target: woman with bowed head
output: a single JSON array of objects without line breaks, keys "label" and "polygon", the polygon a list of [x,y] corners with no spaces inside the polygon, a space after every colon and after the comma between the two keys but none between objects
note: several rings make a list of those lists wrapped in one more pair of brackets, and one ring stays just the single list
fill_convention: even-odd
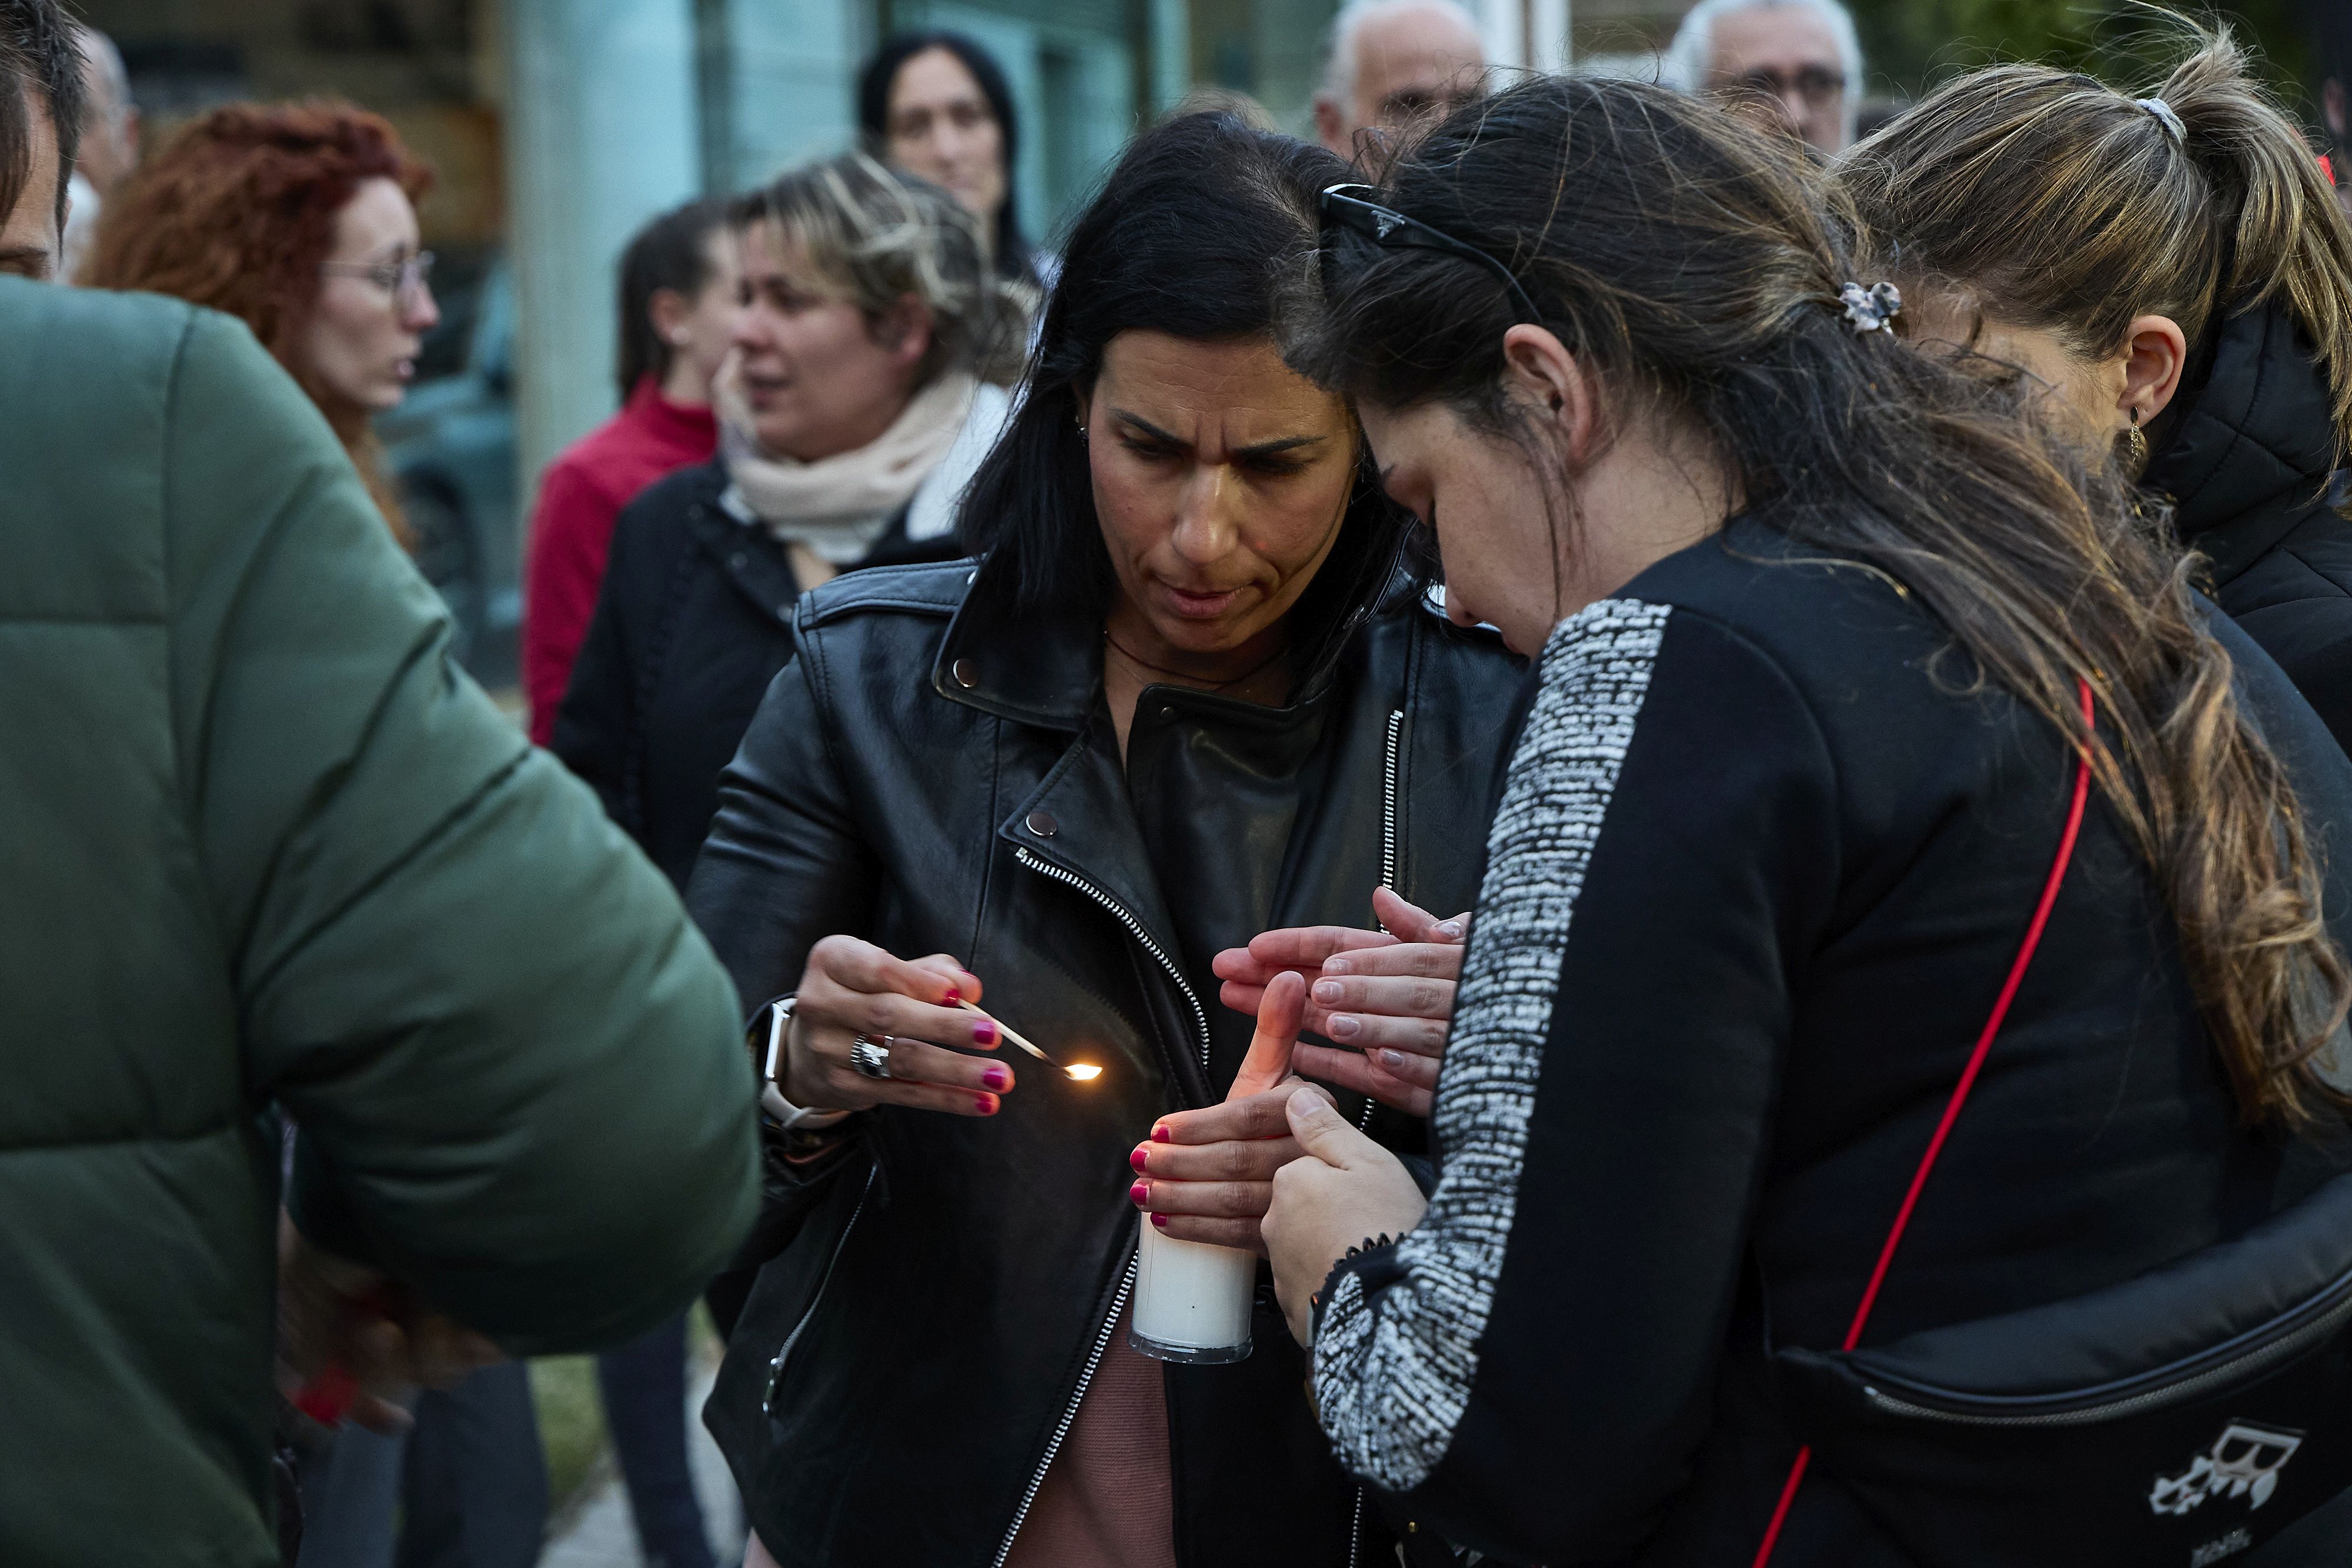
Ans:
[{"label": "woman with bowed head", "polygon": [[295,105],[228,105],[194,120],[110,198],[79,281],[83,286],[168,294],[238,317],[309,394],[341,441],[396,534],[407,533],[369,423],[403,402],[425,334],[440,319],[429,286],[432,254],[421,249],[415,207],[433,179],[383,119],[345,104],[316,100]]},{"label": "woman with bowed head", "polygon": [[2352,521],[2328,505],[2331,477],[2352,462],[2352,234],[2313,147],[2250,74],[2246,57],[2224,30],[2199,37],[2200,47],[2145,97],[2136,99],[2089,78],[2033,65],[2006,66],[1956,78],[1845,157],[1837,172],[1904,293],[1908,339],[1933,350],[1968,350],[1991,368],[2013,367],[2042,388],[2091,444],[2116,446],[2186,545],[2206,557],[2202,580],[2221,604],[2286,671],[2341,742],[2352,747]]},{"label": "woman with bowed head", "polygon": [[685,204],[653,220],[630,241],[619,263],[616,382],[621,412],[562,453],[542,475],[530,522],[521,658],[533,739],[545,745],[594,607],[618,510],[654,481],[680,467],[708,461],[717,450],[717,423],[710,407],[713,385],[733,341],[739,287],[726,203],[708,198]]},{"label": "woman with bowed head", "polygon": [[[1287,369],[1273,337],[1278,302],[1311,271],[1317,193],[1347,172],[1328,152],[1216,116],[1189,116],[1139,136],[1073,229],[1023,402],[961,509],[979,561],[870,571],[818,589],[793,612],[794,658],[766,697],[728,778],[688,899],[747,1001],[773,1092],[765,1250],[707,1415],[744,1493],[759,1553],[783,1564],[1328,1565],[1383,1560],[1391,1551],[1298,1398],[1303,1365],[1267,1301],[1249,1358],[1217,1366],[1163,1363],[1136,1353],[1128,1335],[1139,1228],[1254,1249],[1274,1170],[1297,1153],[1283,1129],[1287,1039],[1254,1055],[1250,1019],[1212,1006],[1217,956],[1263,930],[1363,925],[1380,904],[1410,936],[1468,902],[1479,847],[1462,802],[1484,798],[1519,671],[1490,632],[1448,625],[1400,564],[1403,517],[1381,493],[1349,405]],[[1337,1105],[1379,1147],[1418,1152],[1421,1121],[1341,1088]],[[1080,1082],[1002,1046],[1010,1030],[1096,1076]],[[1298,985],[1269,988],[1295,1013]]]},{"label": "woman with bowed head", "polygon": [[1389,492],[1434,528],[1454,618],[1490,622],[1538,665],[1502,785],[1433,1116],[1434,1192],[1310,1095],[1288,1102],[1302,1157],[1279,1172],[1263,1227],[1283,1308],[1312,1354],[1318,1416],[1343,1463],[1422,1530],[1510,1563],[2141,1565],[2262,1542],[2352,1481],[2337,1297],[2352,1267],[2339,1073],[2352,877],[2308,825],[2352,819],[2352,768],[2274,664],[2191,592],[2188,564],[2143,527],[2119,478],[2021,415],[2014,393],[1893,340],[1899,294],[1853,268],[1821,181],[1794,152],[1700,104],[1632,82],[1546,78],[1450,117],[1373,187],[1325,193],[1322,311],[1293,361],[1357,404]]},{"label": "woman with bowed head", "polygon": [[975,222],[944,193],[854,153],[798,167],[734,205],[729,225],[740,275],[729,366],[713,385],[720,433],[719,455],[656,482],[620,512],[599,600],[549,744],[681,888],[716,810],[718,782],[771,682],[793,653],[793,607],[802,593],[845,571],[954,556],[954,507],[1005,419],[1010,399],[999,384],[1021,329],[1020,300],[988,271]]}]

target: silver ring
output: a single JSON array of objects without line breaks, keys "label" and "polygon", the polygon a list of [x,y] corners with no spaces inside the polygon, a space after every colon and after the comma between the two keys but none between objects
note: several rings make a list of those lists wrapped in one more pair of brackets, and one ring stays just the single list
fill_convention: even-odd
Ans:
[{"label": "silver ring", "polygon": [[854,1038],[851,1050],[851,1064],[860,1075],[876,1080],[887,1080],[893,1077],[889,1065],[889,1048],[887,1037],[879,1040],[861,1032]]}]

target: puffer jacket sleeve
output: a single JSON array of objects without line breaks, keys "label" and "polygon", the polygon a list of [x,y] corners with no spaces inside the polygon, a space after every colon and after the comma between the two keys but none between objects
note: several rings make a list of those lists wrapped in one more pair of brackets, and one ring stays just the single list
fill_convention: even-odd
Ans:
[{"label": "puffer jacket sleeve", "polygon": [[525,738],[451,663],[438,597],[406,563],[324,422],[239,324],[201,311],[193,316],[169,389],[163,493],[170,566],[169,673],[191,849],[203,863],[244,1030],[252,1092],[285,1105],[300,1126],[295,1217],[321,1244],[383,1266],[440,1308],[520,1354],[584,1348],[621,1339],[677,1312],[723,1263],[753,1217],[757,1188],[752,1086],[730,988],[662,877],[611,824],[592,793]]},{"label": "puffer jacket sleeve", "polygon": [[1834,768],[1805,699],[1768,656],[1698,613],[1628,599],[1600,601],[1561,625],[1544,653],[1538,692],[1506,779],[1433,1117],[1442,1176],[1422,1223],[1401,1241],[1344,1260],[1325,1286],[1313,1349],[1318,1412],[1342,1464],[1451,1540],[1511,1563],[1617,1562],[1638,1549],[1685,1483],[1706,1434],[1797,1004],[1793,986],[1835,894],[1839,819]]}]

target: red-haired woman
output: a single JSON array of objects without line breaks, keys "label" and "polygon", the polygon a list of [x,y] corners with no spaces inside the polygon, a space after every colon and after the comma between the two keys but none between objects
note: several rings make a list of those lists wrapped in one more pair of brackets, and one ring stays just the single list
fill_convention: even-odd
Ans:
[{"label": "red-haired woman", "polygon": [[421,249],[415,203],[430,185],[432,172],[407,152],[386,120],[343,103],[224,106],[190,123],[129,180],[106,207],[82,280],[87,286],[164,293],[239,317],[311,397],[344,444],[397,532],[400,513],[376,458],[369,420],[403,401],[425,331],[439,319],[427,282],[432,256]]}]

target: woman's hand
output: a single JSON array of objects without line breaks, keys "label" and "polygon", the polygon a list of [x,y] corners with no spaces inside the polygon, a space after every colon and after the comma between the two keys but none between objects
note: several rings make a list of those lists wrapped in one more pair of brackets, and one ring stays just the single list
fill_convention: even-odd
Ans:
[{"label": "woman's hand", "polygon": [[[962,1054],[963,1050],[995,1051],[1000,1040],[996,1023],[957,1008],[958,999],[978,1002],[982,983],[946,955],[904,961],[872,944],[837,934],[822,940],[812,949],[801,981],[788,1039],[784,1096],[798,1106],[856,1111],[885,1103],[971,1116],[992,1116],[1015,1080],[1007,1063]],[[860,1033],[887,1044],[890,1078],[868,1078],[853,1066],[852,1045]]]},{"label": "woman's hand", "polygon": [[1129,1195],[1164,1233],[1177,1239],[1205,1242],[1264,1253],[1258,1222],[1270,1202],[1275,1173],[1299,1155],[1284,1109],[1291,1095],[1301,1089],[1329,1097],[1290,1074],[1289,1064],[1304,1011],[1306,983],[1297,975],[1279,975],[1265,988],[1255,1036],[1226,1100],[1220,1105],[1164,1116],[1129,1158],[1137,1176]]},{"label": "woman's hand", "polygon": [[1428,1116],[1448,1030],[1469,923],[1467,913],[1442,921],[1382,887],[1374,894],[1374,912],[1388,929],[1384,933],[1334,926],[1287,928],[1261,934],[1245,949],[1227,949],[1213,960],[1225,1006],[1256,1011],[1269,982],[1280,973],[1300,974],[1313,983],[1302,1027],[1339,1043],[1344,1049],[1301,1043],[1291,1061],[1298,1073],[1348,1088],[1417,1116]]},{"label": "woman's hand", "polygon": [[1284,1109],[1299,1157],[1282,1168],[1272,1180],[1273,1197],[1261,1228],[1280,1301],[1292,1334],[1302,1346],[1311,1345],[1312,1298],[1349,1248],[1385,1234],[1394,1240],[1417,1224],[1428,1207],[1415,1182],[1397,1157],[1349,1124],[1326,1099],[1307,1091],[1290,1094]]},{"label": "woman's hand", "polygon": [[278,1384],[288,1398],[299,1399],[311,1383],[336,1374],[346,1380],[350,1402],[343,1416],[368,1429],[389,1437],[404,1433],[414,1423],[398,1400],[418,1386],[446,1388],[505,1357],[494,1343],[423,1304],[383,1272],[321,1250],[303,1237],[282,1210],[279,1221]]}]

